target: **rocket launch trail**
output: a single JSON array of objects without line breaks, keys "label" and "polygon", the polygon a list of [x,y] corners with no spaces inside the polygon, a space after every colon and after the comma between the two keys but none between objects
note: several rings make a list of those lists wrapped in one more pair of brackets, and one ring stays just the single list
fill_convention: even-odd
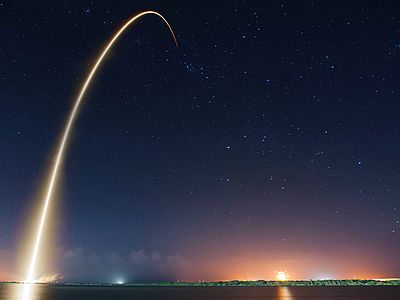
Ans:
[{"label": "rocket launch trail", "polygon": [[154,14],[158,16],[166,23],[170,30],[174,39],[176,46],[179,52],[179,49],[176,38],[173,31],[171,27],[165,18],[160,14],[154,11],[146,11],[136,15],[132,18],[116,33],[99,58],[96,63],[89,75],[77,99],[73,109],[70,116],[67,127],[64,134],[58,153],[56,163],[52,175],[43,212],[37,237],[28,274],[25,283],[31,283],[35,282],[34,277],[34,272],[36,263],[37,255],[40,243],[40,240],[45,221],[47,209],[50,201],[51,195],[60,161],[62,156],[64,147],[72,124],[77,110],[83,97],[86,90],[93,76],[104,57],[115,41],[126,28],[136,20],[141,17],[147,14]]}]

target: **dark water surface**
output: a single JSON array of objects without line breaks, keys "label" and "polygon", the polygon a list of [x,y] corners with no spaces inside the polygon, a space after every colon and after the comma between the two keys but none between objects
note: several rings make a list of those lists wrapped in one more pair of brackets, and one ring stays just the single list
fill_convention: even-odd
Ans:
[{"label": "dark water surface", "polygon": [[257,300],[261,299],[280,300],[302,300],[311,299],[316,300],[320,299],[325,300],[356,300],[360,299],[377,300],[400,300],[400,286],[376,286],[334,287],[330,286],[322,287],[122,287],[69,286],[30,285],[19,284],[0,284],[0,300],[21,300],[66,299],[82,300],[123,299],[148,300],[158,299],[179,300],[186,299],[195,300],[206,299],[210,300],[225,299],[248,299]]}]

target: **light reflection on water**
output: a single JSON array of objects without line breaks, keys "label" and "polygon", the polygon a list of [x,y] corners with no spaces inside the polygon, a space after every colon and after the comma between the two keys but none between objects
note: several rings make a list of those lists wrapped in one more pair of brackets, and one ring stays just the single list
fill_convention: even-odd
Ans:
[{"label": "light reflection on water", "polygon": [[332,300],[358,300],[362,299],[377,300],[400,300],[400,286],[380,286],[334,287],[280,287],[144,287],[110,286],[69,286],[38,284],[8,284],[0,283],[0,300],[47,300],[51,299],[64,300],[95,300],[128,299],[144,300],[148,299],[159,300],[173,300],[180,299],[203,300],[246,300],[250,299],[255,300],[313,300],[317,299]]},{"label": "light reflection on water", "polygon": [[20,284],[20,290],[21,288],[19,300],[33,300],[33,298],[31,298],[31,293],[33,284]]},{"label": "light reflection on water", "polygon": [[278,294],[279,300],[294,300],[294,299],[291,294],[290,289],[289,287],[280,286],[279,288],[278,286]]},{"label": "light reflection on water", "polygon": [[8,300],[39,300],[39,291],[42,287],[38,286],[34,284],[23,284],[12,283],[8,284],[0,284],[0,299],[3,300],[3,299]]}]

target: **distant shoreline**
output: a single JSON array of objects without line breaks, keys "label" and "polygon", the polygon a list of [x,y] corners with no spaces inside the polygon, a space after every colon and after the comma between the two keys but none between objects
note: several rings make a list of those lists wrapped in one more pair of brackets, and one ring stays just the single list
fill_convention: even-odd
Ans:
[{"label": "distant shoreline", "polygon": [[[319,280],[297,281],[267,281],[263,280],[251,281],[241,281],[237,280],[229,281],[203,282],[164,282],[160,283],[156,282],[150,283],[58,283],[54,282],[48,283],[35,283],[38,284],[65,286],[113,286],[136,287],[197,287],[234,286],[308,286],[400,286],[400,279],[390,280],[360,280],[356,279],[352,280],[335,280]],[[1,283],[24,283],[22,282],[10,282],[2,281]]]}]

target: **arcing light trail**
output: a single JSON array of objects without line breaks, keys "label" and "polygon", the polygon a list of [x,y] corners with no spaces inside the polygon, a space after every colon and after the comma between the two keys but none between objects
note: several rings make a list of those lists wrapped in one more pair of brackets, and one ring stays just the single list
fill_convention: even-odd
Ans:
[{"label": "arcing light trail", "polygon": [[32,258],[28,274],[25,283],[34,283],[34,273],[39,245],[42,232],[45,220],[46,214],[57,172],[63,151],[68,135],[72,123],[74,119],[75,114],[83,96],[90,82],[92,77],[105,55],[118,37],[127,27],[137,19],[144,15],[149,14],[154,14],[158,16],[166,23],[170,30],[173,36],[176,45],[179,52],[179,49],[176,38],[173,31],[171,27],[165,18],[160,14],[154,11],[146,11],[136,15],[131,19],[116,33],[111,41],[107,46],[96,63],[86,81],[80,93],[70,117],[58,154],[52,177],[47,195],[46,201],[41,220],[39,230],[36,241]]}]

